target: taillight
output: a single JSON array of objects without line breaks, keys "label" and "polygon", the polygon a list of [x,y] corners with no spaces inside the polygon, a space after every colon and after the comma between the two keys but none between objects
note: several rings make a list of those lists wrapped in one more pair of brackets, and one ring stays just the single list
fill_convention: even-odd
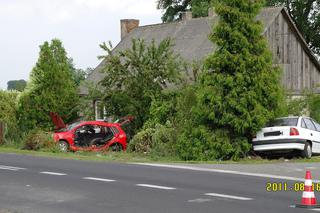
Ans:
[{"label": "taillight", "polygon": [[290,136],[294,136],[299,135],[299,131],[295,128],[291,127],[290,130]]}]

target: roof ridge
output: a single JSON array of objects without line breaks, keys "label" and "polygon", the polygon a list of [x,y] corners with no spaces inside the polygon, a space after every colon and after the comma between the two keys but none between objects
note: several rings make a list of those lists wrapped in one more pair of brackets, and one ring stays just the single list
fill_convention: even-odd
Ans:
[{"label": "roof ridge", "polygon": [[[170,22],[166,22],[151,24],[143,25],[136,28],[135,29],[139,28],[142,29],[140,28],[152,27],[161,25],[165,25],[176,24],[181,23],[186,21],[186,20],[179,20],[177,21]],[[286,8],[282,5],[278,5],[280,6],[270,6],[264,7],[260,10],[269,9],[281,9]],[[215,17],[206,16],[205,17],[201,17],[193,18],[189,20],[187,20],[188,21],[192,20],[196,20],[207,19],[213,18]]]},{"label": "roof ridge", "polygon": [[283,8],[286,6],[282,5],[278,5],[280,6],[271,6],[263,7],[263,9],[268,9],[277,8],[281,9],[279,8]]}]

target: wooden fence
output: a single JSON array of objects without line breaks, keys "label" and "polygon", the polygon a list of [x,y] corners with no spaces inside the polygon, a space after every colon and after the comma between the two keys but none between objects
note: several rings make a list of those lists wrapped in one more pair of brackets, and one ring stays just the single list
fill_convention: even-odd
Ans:
[{"label": "wooden fence", "polygon": [[0,144],[3,144],[4,142],[5,128],[5,124],[2,122],[0,122]]}]

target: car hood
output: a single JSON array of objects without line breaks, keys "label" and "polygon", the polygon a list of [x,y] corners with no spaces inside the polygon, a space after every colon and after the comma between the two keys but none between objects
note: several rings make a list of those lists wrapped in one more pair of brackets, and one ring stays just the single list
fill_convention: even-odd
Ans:
[{"label": "car hood", "polygon": [[66,126],[66,125],[62,119],[57,113],[51,112],[50,111],[50,116],[54,125],[55,125],[55,130],[59,130],[67,127]]}]

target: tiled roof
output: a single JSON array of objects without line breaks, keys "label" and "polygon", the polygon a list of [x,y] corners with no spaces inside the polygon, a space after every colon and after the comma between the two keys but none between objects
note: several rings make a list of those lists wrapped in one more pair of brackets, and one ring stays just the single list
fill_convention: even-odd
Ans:
[{"label": "tiled roof", "polygon": [[[142,26],[135,29],[131,32],[115,47],[113,51],[118,51],[130,48],[132,39],[137,38],[143,39],[147,42],[150,42],[154,39],[157,43],[169,37],[174,41],[174,52],[180,55],[184,59],[190,62],[200,60],[214,50],[215,46],[212,42],[208,40],[208,37],[214,24],[218,22],[218,16],[213,16],[211,17],[195,18],[193,19],[170,23]],[[260,14],[256,17],[264,24],[266,30],[273,21],[281,12],[285,8],[281,7],[269,7],[261,10]],[[103,78],[103,74],[101,72],[102,66],[104,62],[101,63],[91,74],[86,80],[96,84]],[[89,93],[85,86],[80,86],[80,94],[84,95]]]}]

